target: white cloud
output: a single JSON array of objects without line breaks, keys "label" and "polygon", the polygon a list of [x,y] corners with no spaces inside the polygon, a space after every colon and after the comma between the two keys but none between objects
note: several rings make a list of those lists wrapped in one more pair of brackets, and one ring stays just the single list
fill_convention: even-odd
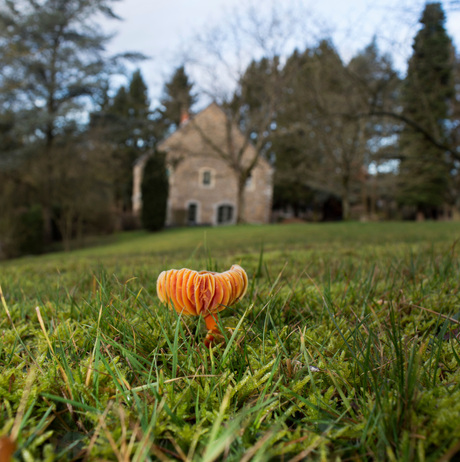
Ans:
[{"label": "white cloud", "polygon": [[[246,5],[247,1],[237,0],[125,0],[116,4],[114,11],[125,20],[121,22],[104,23],[105,30],[118,32],[108,47],[110,53],[116,53],[129,50],[142,52],[152,58],[140,64],[141,69],[150,91],[153,100],[159,97],[164,83],[174,67],[181,64],[181,52],[193,39],[199,31],[224,23],[231,16],[234,9]],[[404,73],[407,60],[411,53],[411,44],[419,26],[418,21],[425,4],[425,0],[324,0],[320,2],[309,0],[283,0],[283,6],[294,5],[312,13],[318,30],[314,33],[332,37],[343,59],[347,60],[370,42],[373,36],[377,36],[379,46],[393,55],[396,66]],[[456,46],[460,49],[460,8],[455,11],[448,12],[447,26]],[[259,0],[255,3],[261,15],[272,4],[268,1]],[[313,21],[310,16],[305,21]],[[448,11],[447,1],[444,9]]]}]

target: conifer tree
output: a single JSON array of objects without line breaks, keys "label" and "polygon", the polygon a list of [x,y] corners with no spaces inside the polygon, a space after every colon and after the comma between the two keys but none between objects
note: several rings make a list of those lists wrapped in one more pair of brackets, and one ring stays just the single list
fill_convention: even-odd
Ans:
[{"label": "conifer tree", "polygon": [[[81,131],[81,114],[86,113],[88,106],[102,90],[108,76],[114,72],[114,60],[109,60],[104,49],[111,36],[103,34],[97,23],[97,18],[117,18],[111,8],[115,0],[16,0],[0,2],[0,106],[12,112],[20,123],[14,124],[15,137],[25,140],[24,144],[10,153],[17,160],[27,156],[29,164],[34,163],[33,172],[27,176],[35,200],[42,205],[46,240],[50,242],[56,217],[54,210],[62,208],[61,199],[62,195],[58,187],[59,169],[63,163],[61,156],[61,146]],[[21,174],[21,180],[27,175]]]},{"label": "conifer tree", "polygon": [[129,98],[130,104],[129,113],[130,117],[135,118],[139,120],[145,121],[149,114],[149,109],[150,103],[148,97],[148,90],[141,73],[140,70],[136,70],[133,74],[130,82],[129,89]]},{"label": "conifer tree", "polygon": [[414,40],[412,57],[410,59],[402,95],[403,115],[412,122],[411,126],[406,126],[400,138],[401,159],[399,200],[401,204],[415,207],[419,216],[437,218],[446,199],[449,183],[449,171],[447,153],[429,141],[423,133],[427,132],[442,143],[448,144],[449,132],[449,112],[454,94],[453,79],[453,49],[451,41],[445,29],[445,16],[440,3],[427,3],[420,21],[422,25]]},{"label": "conifer tree", "polygon": [[135,161],[144,153],[154,147],[158,135],[151,119],[150,102],[148,96],[148,90],[140,71],[136,70],[132,75],[127,86],[120,86],[115,95],[99,113],[92,114],[92,122],[93,128],[102,129],[102,137],[113,146],[113,158],[114,164],[113,185],[116,204],[116,208],[119,213],[131,211],[132,183],[132,172]]},{"label": "conifer tree", "polygon": [[128,93],[125,86],[120,86],[115,95],[112,102],[109,105],[107,112],[112,115],[116,116],[120,118],[128,118],[129,108],[130,103],[129,100]]},{"label": "conifer tree", "polygon": [[180,66],[175,71],[170,81],[165,84],[164,89],[164,96],[161,101],[163,108],[161,111],[162,122],[166,129],[179,126],[184,112],[188,113],[193,105],[196,101],[196,95],[194,95],[192,91],[193,85],[186,73],[184,66]]},{"label": "conifer tree", "polygon": [[343,220],[350,219],[351,206],[360,196],[361,181],[360,176],[366,160],[367,144],[370,134],[370,127],[359,114],[365,112],[368,103],[367,97],[355,80],[351,69],[347,68],[331,42],[322,40],[317,47],[307,49],[302,53],[294,52],[288,60],[283,70],[286,85],[283,90],[283,100],[277,112],[277,127],[272,136],[273,148],[277,154],[275,180],[277,194],[281,192],[281,201],[286,199],[300,201],[300,196],[286,196],[286,186],[292,186],[299,194],[310,195],[312,190],[320,191],[323,197],[329,195],[341,201]]}]

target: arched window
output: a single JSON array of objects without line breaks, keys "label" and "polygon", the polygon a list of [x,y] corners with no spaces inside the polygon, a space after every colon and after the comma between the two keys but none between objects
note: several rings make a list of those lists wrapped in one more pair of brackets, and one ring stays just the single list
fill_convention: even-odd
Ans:
[{"label": "arched window", "polygon": [[217,209],[217,224],[228,224],[233,223],[234,209],[235,208],[231,205],[227,204],[222,204],[224,205],[220,205]]}]

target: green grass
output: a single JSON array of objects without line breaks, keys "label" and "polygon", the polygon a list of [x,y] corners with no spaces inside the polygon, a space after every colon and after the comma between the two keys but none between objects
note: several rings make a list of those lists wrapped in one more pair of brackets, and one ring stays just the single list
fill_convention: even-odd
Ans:
[{"label": "green grass", "polygon": [[[0,264],[0,283],[4,297],[0,322],[0,435],[11,435],[17,442],[16,460],[83,460],[292,461],[308,460],[449,461],[460,449],[460,265],[457,246],[460,225],[456,223],[339,224],[179,229],[151,235],[139,232],[123,234],[106,239],[103,245],[72,252],[25,258]],[[182,318],[160,305],[155,292],[156,277],[164,269],[185,267],[226,271],[233,262],[242,265],[249,274],[249,292],[240,303],[221,312],[221,324],[227,328],[225,342],[208,349],[202,344],[207,331],[201,318]]]}]

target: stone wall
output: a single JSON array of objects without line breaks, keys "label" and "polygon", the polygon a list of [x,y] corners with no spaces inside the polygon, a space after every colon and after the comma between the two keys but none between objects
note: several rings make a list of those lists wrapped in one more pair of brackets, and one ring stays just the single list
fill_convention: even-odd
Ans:
[{"label": "stone wall", "polygon": [[[196,219],[196,224],[218,225],[218,206],[229,205],[233,207],[232,219],[225,224],[236,223],[237,211],[237,178],[233,170],[221,159],[211,156],[185,156],[174,168],[170,166],[170,190],[168,202],[167,225],[176,226],[192,224],[188,223],[187,214],[188,207],[192,203],[197,204]],[[249,223],[268,223],[270,218],[271,202],[272,196],[271,171],[258,165],[254,168],[251,180],[245,189],[245,221]],[[203,185],[203,171],[211,171],[211,185]]]},{"label": "stone wall", "polygon": [[[237,223],[237,176],[229,164],[228,152],[224,148],[228,146],[227,129],[227,119],[224,113],[216,104],[212,104],[184,125],[158,146],[159,150],[166,151],[170,182],[166,225],[171,226],[179,226],[195,224],[216,225],[223,220],[225,224]],[[273,186],[272,181],[272,168],[265,160],[260,158],[245,189],[245,203],[244,218],[247,223],[268,223],[270,219]],[[232,140],[237,148],[243,145],[244,138],[236,127],[232,127]],[[256,155],[253,146],[248,145],[243,155],[243,163],[248,162]],[[139,208],[139,191],[135,191],[132,198],[136,198],[136,207]],[[138,184],[140,181],[138,171],[134,173]],[[138,170],[142,167],[142,162],[138,162]]]}]

